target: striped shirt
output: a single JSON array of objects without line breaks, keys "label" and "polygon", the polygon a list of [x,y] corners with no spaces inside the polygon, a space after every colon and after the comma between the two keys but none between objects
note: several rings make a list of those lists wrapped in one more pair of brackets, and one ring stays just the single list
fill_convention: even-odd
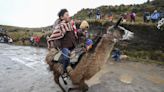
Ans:
[{"label": "striped shirt", "polygon": [[73,31],[74,30],[72,25],[69,21],[68,23],[62,22],[58,22],[60,23],[54,24],[53,29],[54,29],[51,35],[47,40],[48,47],[50,47],[50,41],[53,41],[63,38],[66,32],[69,31]]},{"label": "striped shirt", "polygon": [[71,23],[62,23],[58,24],[54,29],[53,32],[48,40],[48,41],[57,40],[63,38],[67,30],[68,31],[73,31],[73,28]]}]

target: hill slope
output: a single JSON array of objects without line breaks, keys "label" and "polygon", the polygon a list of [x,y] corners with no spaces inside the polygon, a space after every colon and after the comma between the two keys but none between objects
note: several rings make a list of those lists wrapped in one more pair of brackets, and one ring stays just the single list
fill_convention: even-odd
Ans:
[{"label": "hill slope", "polygon": [[122,5],[124,4],[117,6],[118,5],[114,6],[101,6],[94,9],[88,9],[90,8],[80,10],[80,11],[75,14],[74,17],[78,19],[84,19],[88,18],[89,11],[93,11],[93,13],[91,17],[94,18],[95,18],[96,10],[99,9],[100,9],[102,17],[105,18],[107,16],[108,16],[109,13],[114,13],[112,14],[116,16],[116,17],[121,14],[125,13],[129,13],[132,12],[132,11],[137,13],[137,16],[141,17],[144,14],[141,14],[145,11],[153,12],[155,9],[159,11],[162,11],[163,13],[164,9],[164,0],[155,0],[151,1],[147,0],[149,1],[142,4],[128,5]]}]

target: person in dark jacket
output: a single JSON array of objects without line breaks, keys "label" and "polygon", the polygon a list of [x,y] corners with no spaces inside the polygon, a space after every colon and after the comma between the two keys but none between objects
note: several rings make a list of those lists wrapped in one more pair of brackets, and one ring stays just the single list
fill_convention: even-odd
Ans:
[{"label": "person in dark jacket", "polygon": [[120,51],[118,48],[115,48],[112,53],[112,58],[116,61],[120,61],[121,52]]},{"label": "person in dark jacket", "polygon": [[160,18],[160,14],[156,9],[151,15],[151,19],[153,23],[158,22]]},{"label": "person in dark jacket", "polygon": [[96,12],[96,19],[99,19],[97,20],[101,19],[101,14],[100,9],[97,9]]}]

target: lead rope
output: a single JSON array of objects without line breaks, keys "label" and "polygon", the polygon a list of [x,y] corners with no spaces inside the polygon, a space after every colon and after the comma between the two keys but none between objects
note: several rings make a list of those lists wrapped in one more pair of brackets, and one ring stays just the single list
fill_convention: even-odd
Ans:
[{"label": "lead rope", "polygon": [[71,57],[65,54],[57,47],[57,49],[61,54],[70,59]]}]

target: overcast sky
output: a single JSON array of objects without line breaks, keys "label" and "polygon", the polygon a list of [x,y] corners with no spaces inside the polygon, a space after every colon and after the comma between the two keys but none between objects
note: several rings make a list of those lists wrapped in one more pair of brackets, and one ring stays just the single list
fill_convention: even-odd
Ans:
[{"label": "overcast sky", "polygon": [[147,1],[148,0],[0,0],[0,24],[7,25],[17,26],[24,27],[42,27],[50,25],[56,20],[58,11],[63,8],[67,8],[69,11],[70,15],[72,15],[83,8],[95,8],[102,5],[111,5],[130,4],[140,4]]}]

